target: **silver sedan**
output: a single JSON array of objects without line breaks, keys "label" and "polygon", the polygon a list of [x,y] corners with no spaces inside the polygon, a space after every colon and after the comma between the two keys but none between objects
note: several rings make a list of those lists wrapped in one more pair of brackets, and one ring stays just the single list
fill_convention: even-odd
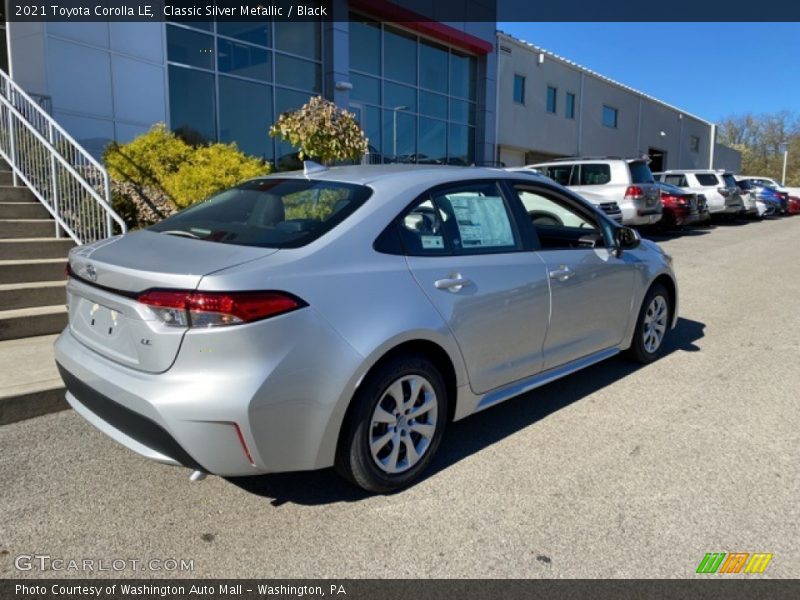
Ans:
[{"label": "silver sedan", "polygon": [[56,342],[56,360],[67,388],[67,401],[85,419],[123,445],[153,460],[191,468],[198,479],[206,473],[233,476],[334,467],[347,479],[368,490],[384,494],[415,482],[432,460],[448,424],[624,351],[645,364],[657,358],[677,317],[677,287],[669,255],[631,229],[619,226],[577,195],[548,179],[483,168],[402,166],[317,168],[247,181],[148,228],[72,250],[67,289],[69,324]]}]

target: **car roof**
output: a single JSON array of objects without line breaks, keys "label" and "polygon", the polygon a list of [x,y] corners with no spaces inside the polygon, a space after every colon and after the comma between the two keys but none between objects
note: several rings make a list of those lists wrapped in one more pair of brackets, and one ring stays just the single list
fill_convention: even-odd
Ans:
[{"label": "car roof", "polygon": [[[310,179],[364,185],[369,185],[379,180],[401,178],[413,174],[417,183],[428,183],[432,185],[450,180],[505,178],[512,176],[515,172],[501,168],[436,165],[390,164],[388,165],[362,165],[313,168],[309,172],[299,171],[276,172],[256,179],[282,178],[301,179]],[[525,175],[537,175],[547,181],[547,178],[531,171]]]},{"label": "car roof", "polygon": [[657,174],[681,174],[685,173],[698,174],[706,174],[710,173],[717,174],[732,174],[731,172],[724,169],[671,169],[669,170],[661,171]]},{"label": "car roof", "polygon": [[540,166],[552,166],[572,164],[579,164],[603,162],[615,162],[619,161],[627,163],[642,162],[647,162],[647,159],[643,157],[634,157],[600,156],[595,157],[572,157],[553,159],[547,161],[526,165],[527,168],[534,168]]}]

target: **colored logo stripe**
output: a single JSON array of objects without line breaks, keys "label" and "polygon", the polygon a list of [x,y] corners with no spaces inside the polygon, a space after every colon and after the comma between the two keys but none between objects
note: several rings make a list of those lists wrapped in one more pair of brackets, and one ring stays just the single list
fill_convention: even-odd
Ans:
[{"label": "colored logo stripe", "polygon": [[718,572],[721,574],[735,574],[740,573],[744,568],[744,573],[763,573],[773,557],[773,553],[706,553],[697,568],[696,572],[703,574],[713,574]]}]

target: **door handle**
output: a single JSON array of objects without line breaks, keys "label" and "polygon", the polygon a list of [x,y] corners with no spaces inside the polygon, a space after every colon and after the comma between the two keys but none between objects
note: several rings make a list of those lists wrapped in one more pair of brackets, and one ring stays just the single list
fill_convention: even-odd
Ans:
[{"label": "door handle", "polygon": [[550,279],[555,279],[559,281],[566,281],[574,275],[574,271],[570,267],[566,265],[560,265],[558,269],[553,270],[549,272]]},{"label": "door handle", "polygon": [[466,286],[471,284],[470,280],[463,278],[459,273],[455,273],[449,278],[440,279],[435,281],[434,284],[437,289],[446,290],[455,293],[459,292]]}]

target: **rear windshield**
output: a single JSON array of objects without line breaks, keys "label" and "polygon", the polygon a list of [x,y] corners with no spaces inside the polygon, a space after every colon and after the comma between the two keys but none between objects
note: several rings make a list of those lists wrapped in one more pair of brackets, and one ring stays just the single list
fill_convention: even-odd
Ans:
[{"label": "rear windshield", "polygon": [[364,203],[371,194],[370,188],[364,186],[313,180],[267,178],[250,181],[219,193],[205,201],[178,213],[151,227],[151,231],[185,236],[208,241],[239,245],[278,248],[294,248],[310,243],[332,229]]},{"label": "rear windshield", "polygon": [[643,161],[629,162],[629,166],[631,177],[631,183],[638,184],[653,183],[654,179],[653,175],[647,163]]},{"label": "rear windshield", "polygon": [[731,188],[735,188],[737,184],[736,183],[735,179],[732,174],[727,173],[722,176],[726,187]]},{"label": "rear windshield", "polygon": [[718,180],[716,175],[712,174],[696,174],[697,182],[702,186],[714,186],[719,184],[719,180]]}]

